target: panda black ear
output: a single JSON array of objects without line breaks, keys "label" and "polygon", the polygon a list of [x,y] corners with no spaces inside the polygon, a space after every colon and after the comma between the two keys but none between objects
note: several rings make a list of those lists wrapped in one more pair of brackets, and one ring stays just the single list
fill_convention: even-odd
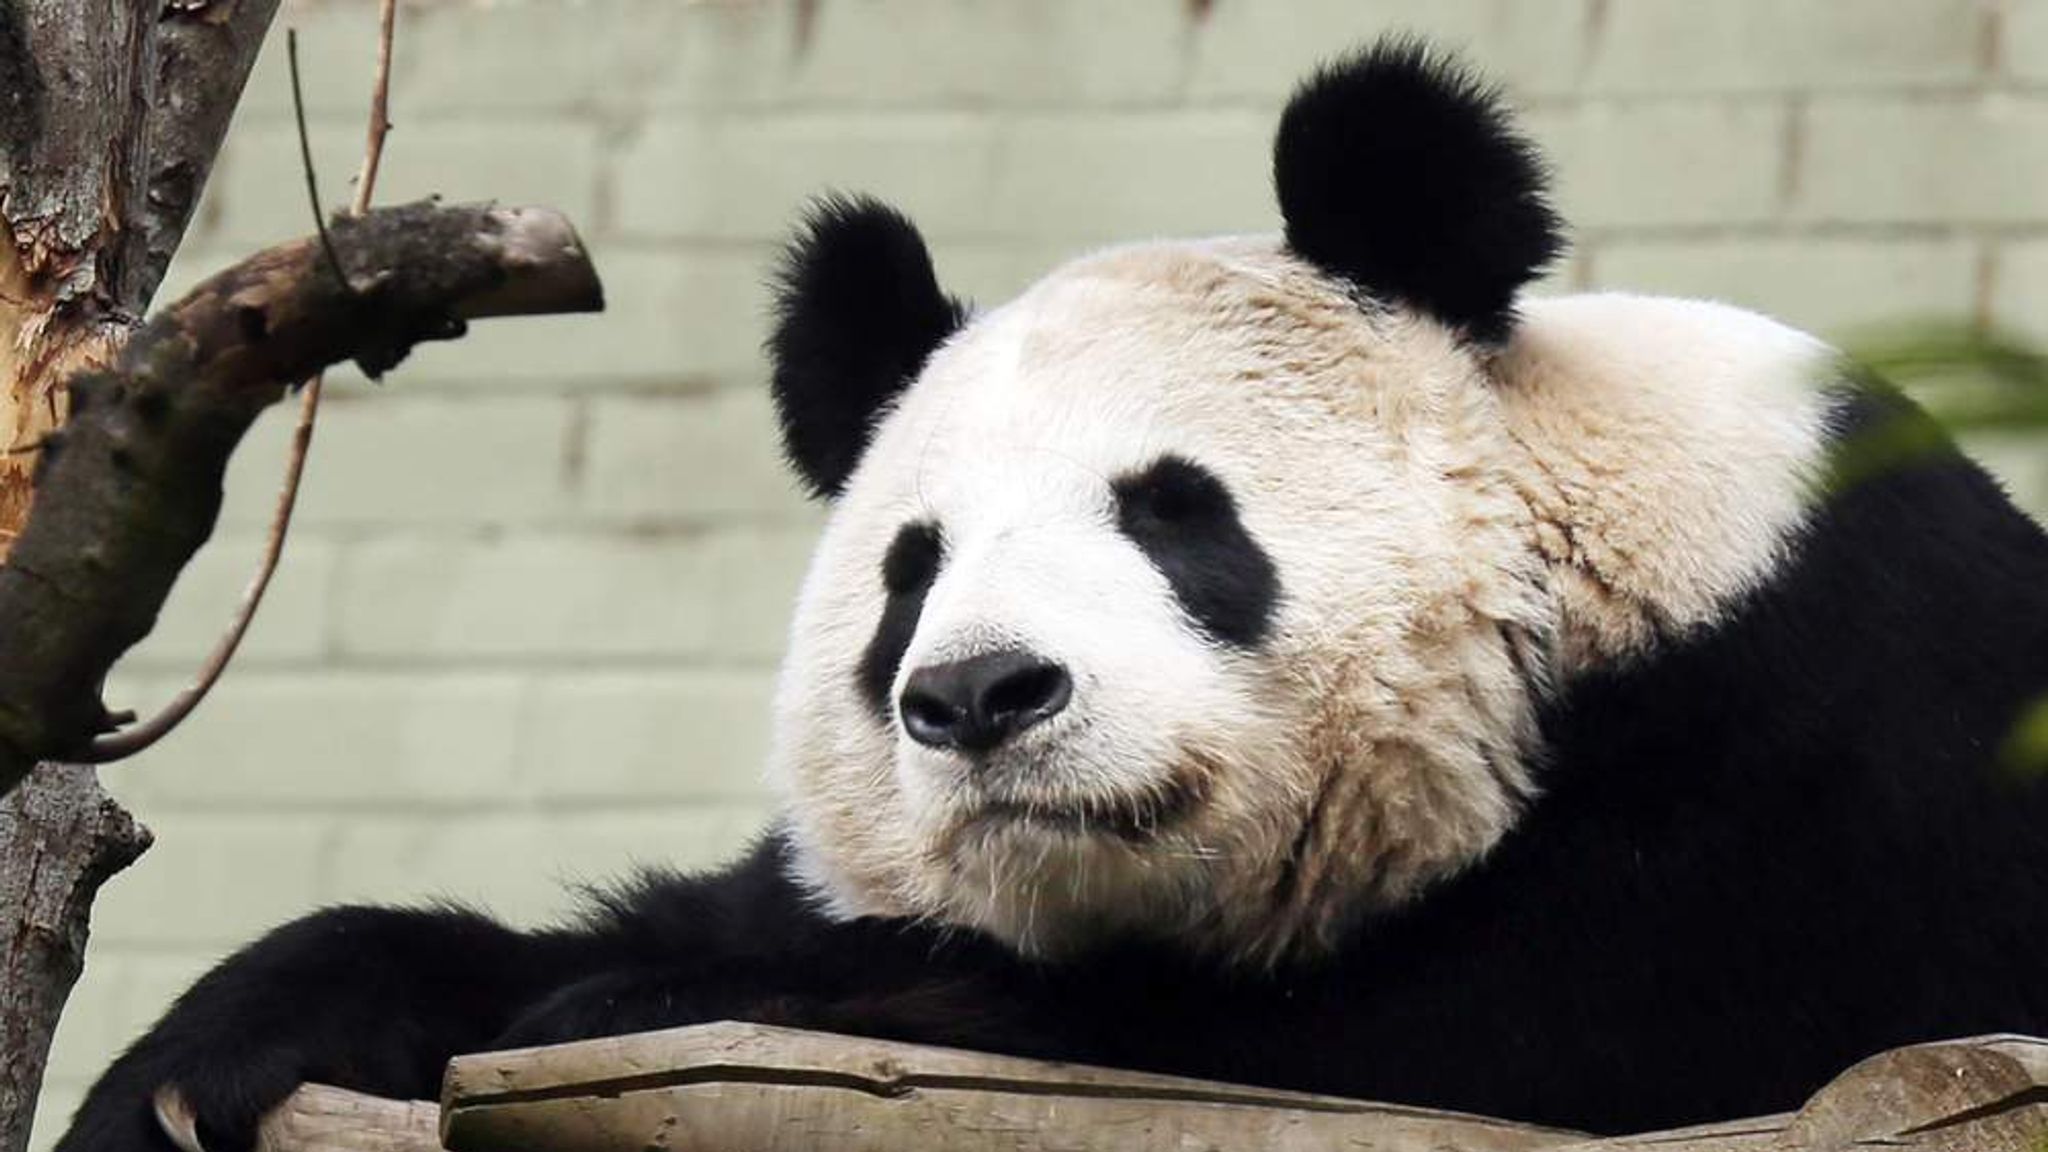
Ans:
[{"label": "panda black ear", "polygon": [[864,452],[881,409],[915,378],[930,353],[964,321],[965,307],[939,290],[929,253],[916,227],[901,213],[873,199],[832,197],[815,201],[786,250],[774,284],[774,328],[767,348],[773,367],[772,391],[788,460],[815,495],[837,497]]},{"label": "panda black ear", "polygon": [[1547,202],[1546,172],[1536,148],[1512,126],[1500,93],[1451,58],[1410,37],[1391,37],[1325,67],[1300,86],[1283,114],[1275,143],[1274,178],[1289,247],[1303,258],[1374,295],[1411,304],[1481,342],[1499,342],[1512,327],[1514,294],[1562,252],[1561,223]]}]

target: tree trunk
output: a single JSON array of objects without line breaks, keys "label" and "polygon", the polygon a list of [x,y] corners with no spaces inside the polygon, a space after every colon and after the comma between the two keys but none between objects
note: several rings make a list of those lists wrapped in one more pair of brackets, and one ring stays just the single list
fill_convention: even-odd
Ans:
[{"label": "tree trunk", "polygon": [[0,235],[0,428],[11,454],[0,459],[0,558],[26,518],[33,454],[22,450],[63,419],[62,381],[73,368],[105,361],[143,314],[187,226],[278,0],[10,0],[0,7],[0,215],[7,231]]},{"label": "tree trunk", "polygon": [[28,781],[0,799],[0,907],[5,913],[0,950],[0,1147],[17,1152],[26,1145],[49,1045],[67,996],[82,970],[91,902],[101,883],[139,857],[150,844],[149,833],[102,791],[90,768],[44,764]]},{"label": "tree trunk", "polygon": [[418,204],[353,215],[315,237],[267,249],[214,276],[145,325],[138,323],[183,231],[278,0],[0,0],[0,304],[0,433],[15,436],[0,463],[0,927],[0,1152],[24,1149],[54,1025],[81,967],[91,904],[99,885],[146,849],[149,836],[101,790],[92,769],[48,760],[118,755],[99,689],[115,660],[150,631],[175,579],[213,530],[227,458],[261,409],[328,364],[352,358],[373,376],[398,362],[418,341],[456,337],[471,318],[601,310],[602,288],[571,223],[552,210]]},{"label": "tree trunk", "polygon": [[[75,369],[107,362],[144,312],[186,228],[278,0],[0,0],[0,345],[0,558],[4,558],[30,512],[35,444],[65,419],[64,381]],[[100,884],[144,851],[149,836],[103,792],[90,768],[46,765],[0,801],[0,1152],[25,1149],[53,1029],[81,967],[91,901]]]}]

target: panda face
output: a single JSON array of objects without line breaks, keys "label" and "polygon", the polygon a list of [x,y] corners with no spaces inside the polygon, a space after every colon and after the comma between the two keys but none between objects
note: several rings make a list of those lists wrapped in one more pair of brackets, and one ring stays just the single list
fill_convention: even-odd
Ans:
[{"label": "panda face", "polygon": [[1781,563],[1802,522],[1826,434],[1825,350],[1803,335],[1726,307],[1619,297],[1520,302],[1519,291],[1561,247],[1536,158],[1488,88],[1415,44],[1394,40],[1343,61],[1305,83],[1281,121],[1274,162],[1284,236],[1139,245],[1069,263],[1009,304],[977,316],[943,293],[911,222],[871,200],[826,200],[789,250],[770,347],[785,448],[800,477],[835,506],[801,595],[777,697],[772,772],[783,788],[799,877],[835,914],[906,916],[986,931],[1032,954],[1067,954],[1116,935],[1146,934],[1254,965],[1328,950],[1360,916],[1398,905],[1487,854],[1534,795],[1538,703],[1584,669],[1641,659],[1665,641],[1710,626]]},{"label": "panda face", "polygon": [[[985,929],[1031,951],[1060,952],[1127,929],[1230,941],[1226,948],[1284,950],[1330,917],[1320,886],[1383,903],[1480,854],[1508,824],[1525,783],[1515,766],[1530,723],[1510,648],[1542,626],[1507,483],[1481,460],[1499,424],[1476,357],[1439,324],[1408,312],[1373,311],[1272,241],[1224,241],[1121,249],[1069,265],[1012,303],[974,320],[936,351],[884,418],[838,501],[802,595],[778,702],[776,758],[810,881],[845,912],[919,915]],[[1305,843],[1346,842],[1304,872]],[[1500,686],[1475,703],[1470,683]]]}]

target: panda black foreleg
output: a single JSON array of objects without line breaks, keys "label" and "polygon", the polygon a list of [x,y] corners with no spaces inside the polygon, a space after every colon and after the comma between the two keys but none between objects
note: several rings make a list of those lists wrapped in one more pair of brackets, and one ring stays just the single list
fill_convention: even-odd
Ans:
[{"label": "panda black foreleg", "polygon": [[226,961],[196,984],[94,1086],[55,1152],[170,1152],[150,1110],[158,1088],[175,1087],[196,1112],[202,1140],[212,1152],[246,1152],[260,1118],[302,1082],[315,1081],[398,1099],[435,1096],[447,1058],[462,1053],[733,1019],[1046,1057],[1082,1056],[1086,1049],[1050,1022],[1071,1017],[1045,1011],[1039,974],[993,942],[901,923],[828,920],[789,882],[782,843],[771,837],[727,871],[701,876],[654,874],[600,897],[590,915],[573,929],[525,934],[469,912],[352,907],[327,910],[280,928]]},{"label": "panda black foreleg", "polygon": [[789,879],[785,844],[772,835],[736,866],[713,879],[654,873],[603,895],[587,925],[609,960],[579,969],[573,978],[533,1001],[489,1046],[495,1048],[523,1047],[723,1020],[736,1020],[1029,1055],[1072,1056],[1077,1044],[1048,1024],[1042,975],[1006,948],[969,933],[943,932],[903,921],[835,921],[821,915]]},{"label": "panda black foreleg", "polygon": [[171,1146],[154,1121],[152,1099],[159,1088],[172,1087],[194,1108],[202,1141],[213,1152],[241,1152],[252,1146],[256,1123],[303,1081],[320,1081],[373,1094],[403,1098],[433,1097],[449,1056],[483,1046],[521,1009],[593,959],[600,942],[580,933],[520,933],[480,915],[457,910],[344,907],[324,911],[279,928],[218,966],[178,999],[164,1017],[107,1070],[84,1101],[56,1152],[168,1152]]},{"label": "panda black foreleg", "polygon": [[532,1008],[491,1044],[492,1048],[526,1047],[724,1020],[733,1020],[1050,1059],[1075,1059],[1076,1039],[1049,1025],[1052,1020],[1010,981],[940,971],[893,986],[858,990],[826,990],[804,979],[766,983],[750,979],[725,982],[660,970],[617,971],[588,978],[559,990]]}]

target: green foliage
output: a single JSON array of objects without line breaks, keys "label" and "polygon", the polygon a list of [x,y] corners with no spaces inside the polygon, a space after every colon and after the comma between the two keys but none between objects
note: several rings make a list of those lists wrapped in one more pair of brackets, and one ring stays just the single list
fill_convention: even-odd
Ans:
[{"label": "green foliage", "polygon": [[1893,326],[1849,345],[1850,357],[1871,371],[1903,388],[1954,434],[1991,430],[2048,431],[2048,356],[2012,335],[1962,323],[1929,322],[1906,326]]},{"label": "green foliage", "polygon": [[[1982,431],[2042,433],[2044,451],[2048,451],[2048,356],[2009,334],[1960,323],[1931,322],[1887,328],[1849,345],[1848,353],[1857,366],[1902,388],[1935,418],[1939,426],[1915,419],[1893,420],[1866,431],[1845,447],[1834,477],[1837,490],[1903,463],[1942,444],[1944,431],[1961,436]],[[2042,697],[2021,712],[2003,750],[2003,762],[2015,772],[2048,775],[2048,697]]]},{"label": "green foliage", "polygon": [[2048,696],[2036,700],[2020,714],[2002,752],[2004,764],[2015,772],[2028,775],[2048,774]]},{"label": "green foliage", "polygon": [[1830,488],[1839,491],[1944,446],[1949,436],[1995,431],[2048,433],[2048,357],[2013,336],[1961,323],[1925,322],[1881,329],[1847,345],[1852,372],[1872,376],[1908,392],[1935,421],[1930,422],[1910,413],[1862,430],[1839,451]]}]

